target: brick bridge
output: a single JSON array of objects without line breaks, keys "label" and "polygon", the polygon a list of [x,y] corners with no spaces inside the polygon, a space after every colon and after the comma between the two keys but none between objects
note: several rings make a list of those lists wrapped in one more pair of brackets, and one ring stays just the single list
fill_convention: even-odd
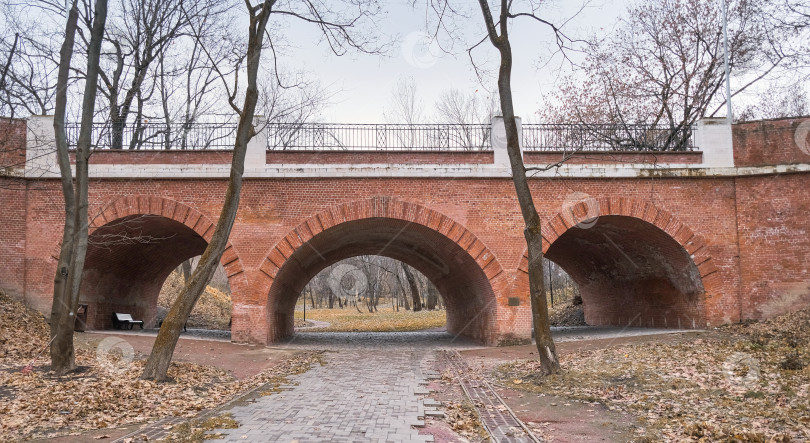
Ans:
[{"label": "brick bridge", "polygon": [[[672,152],[583,150],[561,167],[535,173],[530,185],[543,222],[546,257],[563,267],[580,287],[589,324],[696,328],[771,316],[810,305],[810,149],[807,138],[808,120],[797,119],[728,125],[722,120],[702,120],[694,133],[694,149]],[[490,141],[476,150],[430,149],[412,150],[339,150],[328,148],[268,149],[268,131],[262,131],[249,145],[241,204],[223,261],[233,295],[232,338],[239,342],[270,343],[293,333],[293,308],[300,291],[312,276],[331,263],[360,254],[384,255],[406,262],[430,277],[447,302],[447,329],[491,344],[512,337],[529,338],[531,325],[523,224],[512,186],[502,135],[502,122],[495,120]],[[214,229],[227,183],[230,152],[215,150],[98,150],[91,157],[90,218],[91,234],[81,300],[89,304],[89,326],[108,328],[112,310],[126,311],[154,325],[157,295],[166,277],[184,260],[202,253]],[[22,165],[0,177],[0,288],[45,313],[49,311],[62,227],[62,202],[49,117],[33,117],[26,121],[6,121],[6,145],[20,149],[5,152],[5,161]],[[564,153],[555,148],[531,149],[527,124],[522,131],[526,164],[543,165],[559,160]]]}]

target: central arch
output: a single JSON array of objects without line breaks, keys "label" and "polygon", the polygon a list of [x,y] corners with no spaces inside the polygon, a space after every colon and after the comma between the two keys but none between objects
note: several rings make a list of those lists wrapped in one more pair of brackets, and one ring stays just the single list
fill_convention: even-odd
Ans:
[{"label": "central arch", "polygon": [[496,296],[493,282],[503,271],[493,253],[467,228],[446,216],[423,206],[386,197],[379,197],[364,201],[348,203],[331,208],[311,217],[291,232],[271,250],[260,269],[271,280],[267,301],[268,341],[272,342],[291,335],[294,331],[293,313],[295,303],[306,283],[320,271],[330,265],[346,258],[361,255],[383,255],[401,261],[414,267],[430,279],[444,298],[447,310],[447,332],[467,336],[486,343],[495,340],[495,324]]}]

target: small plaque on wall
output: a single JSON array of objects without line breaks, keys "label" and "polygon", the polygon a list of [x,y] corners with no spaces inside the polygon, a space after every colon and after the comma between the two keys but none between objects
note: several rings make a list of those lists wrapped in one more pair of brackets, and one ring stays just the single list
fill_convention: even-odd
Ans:
[{"label": "small plaque on wall", "polygon": [[518,297],[509,297],[508,300],[508,306],[519,306],[520,304],[520,298]]}]

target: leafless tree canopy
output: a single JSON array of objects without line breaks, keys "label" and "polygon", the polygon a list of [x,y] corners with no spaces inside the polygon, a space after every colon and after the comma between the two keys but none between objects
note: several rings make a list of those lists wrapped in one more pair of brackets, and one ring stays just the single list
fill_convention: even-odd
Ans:
[{"label": "leafless tree canopy", "polygon": [[[241,1],[233,0],[115,0],[110,2],[110,16],[102,45],[100,86],[95,112],[94,143],[119,149],[177,149],[204,148],[232,143],[236,118],[229,102],[243,96],[245,72],[244,38],[233,24],[246,21]],[[381,52],[390,44],[370,23],[383,10],[376,0],[318,2],[278,1],[274,3],[273,18],[268,26],[265,48],[269,53],[260,66],[262,96],[257,111],[270,122],[284,123],[313,121],[336,92],[323,86],[309,73],[290,71],[279,60],[297,48],[280,31],[291,22],[305,23],[320,28],[325,42],[339,55],[359,48],[367,52]],[[0,115],[12,117],[53,114],[59,49],[64,37],[65,3],[52,0],[25,1],[1,0],[0,8]],[[83,66],[87,50],[90,6],[80,7],[76,48],[68,82],[67,122],[76,122],[80,114],[79,101],[87,75]],[[68,124],[69,143],[75,144],[75,130]]]},{"label": "leafless tree canopy", "polygon": [[313,277],[301,293],[304,302],[313,308],[343,308],[356,309],[362,312],[377,312],[381,305],[386,305],[386,309],[418,311],[424,309],[430,310],[443,308],[442,298],[435,286],[422,274],[408,265],[387,257],[379,256],[359,256],[344,260],[329,266]]},{"label": "leafless tree canopy", "polygon": [[[586,57],[581,70],[563,79],[561,88],[549,100],[550,106],[541,110],[545,121],[559,123],[657,124],[676,129],[690,126],[704,116],[724,115],[726,99],[724,88],[724,47],[721,3],[711,0],[644,0],[629,7],[611,34],[592,38],[586,50]],[[729,0],[728,7],[729,61],[732,74],[732,96],[749,93],[763,83],[776,80],[800,89],[801,72],[808,64],[808,8],[806,2],[793,0],[774,2],[767,0]]]}]

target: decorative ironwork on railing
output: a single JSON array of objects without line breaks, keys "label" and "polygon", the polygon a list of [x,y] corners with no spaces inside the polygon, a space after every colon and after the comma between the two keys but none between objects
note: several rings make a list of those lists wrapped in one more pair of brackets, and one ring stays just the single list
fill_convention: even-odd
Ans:
[{"label": "decorative ironwork on railing", "polygon": [[[267,150],[276,151],[401,151],[414,150],[437,151],[492,151],[490,135],[493,126],[486,124],[387,124],[273,123],[259,129],[267,132]],[[558,124],[523,124],[522,129],[524,151],[608,151],[691,151],[697,148],[695,141],[695,127],[672,128],[648,125]],[[95,123],[92,129],[92,147],[96,149],[169,150],[229,150],[233,148],[236,131],[236,123],[203,123],[181,124],[145,123],[122,126],[109,123]],[[66,130],[69,146],[75,147],[79,134],[79,124],[67,124]]]},{"label": "decorative ironwork on railing", "polygon": [[[93,124],[91,134],[91,147],[95,149],[154,150],[229,150],[233,149],[236,131],[236,123],[193,123],[189,124],[175,123],[132,123],[125,125],[104,122]],[[79,137],[80,123],[68,123],[66,127],[66,135],[69,147],[75,148]]]},{"label": "decorative ironwork on railing", "polygon": [[393,151],[416,150],[462,151],[474,151],[491,150],[490,139],[491,126],[487,124],[341,124],[320,123],[306,123],[302,124],[272,124],[268,126],[268,150],[317,150],[340,151]]},{"label": "decorative ironwork on railing", "polygon": [[644,151],[691,151],[695,149],[695,127],[691,126],[676,128],[648,125],[573,124],[524,124],[522,128],[524,150],[529,151]]}]

